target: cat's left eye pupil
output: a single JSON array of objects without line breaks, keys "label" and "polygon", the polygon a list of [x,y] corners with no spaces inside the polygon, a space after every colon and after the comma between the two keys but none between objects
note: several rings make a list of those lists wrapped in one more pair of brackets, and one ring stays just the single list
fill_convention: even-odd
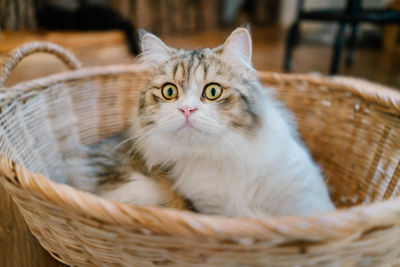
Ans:
[{"label": "cat's left eye pupil", "polygon": [[169,96],[172,96],[173,92],[173,90],[170,86],[170,88],[168,88],[167,93]]},{"label": "cat's left eye pupil", "polygon": [[211,91],[212,96],[215,96],[216,94],[216,89],[214,88],[212,88]]}]

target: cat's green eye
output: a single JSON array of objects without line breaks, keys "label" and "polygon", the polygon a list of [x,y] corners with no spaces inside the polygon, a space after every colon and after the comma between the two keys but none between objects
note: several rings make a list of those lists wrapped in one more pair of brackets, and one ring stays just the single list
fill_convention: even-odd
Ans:
[{"label": "cat's green eye", "polygon": [[218,99],[221,95],[223,90],[222,91],[222,86],[216,83],[212,83],[207,85],[206,85],[203,91],[203,96],[207,98],[209,100],[214,100]]},{"label": "cat's green eye", "polygon": [[170,83],[167,83],[163,85],[161,89],[163,97],[168,100],[172,100],[177,98],[178,93],[178,89],[177,88],[174,84]]}]

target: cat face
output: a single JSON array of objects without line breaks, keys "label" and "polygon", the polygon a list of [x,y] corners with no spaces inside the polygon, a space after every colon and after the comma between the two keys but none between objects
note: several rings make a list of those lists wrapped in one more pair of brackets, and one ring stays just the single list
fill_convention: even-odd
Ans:
[{"label": "cat face", "polygon": [[257,80],[251,64],[251,41],[249,32],[243,28],[237,28],[222,46],[212,49],[207,48],[202,50],[179,50],[166,46],[162,41],[152,34],[146,33],[142,36],[142,62],[150,66],[152,70],[148,84],[141,92],[139,97],[138,116],[141,131],[149,135],[156,135],[172,143],[178,142],[185,145],[205,145],[217,142],[229,132],[233,132],[244,136],[253,134],[260,126],[259,110],[257,106],[257,100],[259,93]]}]

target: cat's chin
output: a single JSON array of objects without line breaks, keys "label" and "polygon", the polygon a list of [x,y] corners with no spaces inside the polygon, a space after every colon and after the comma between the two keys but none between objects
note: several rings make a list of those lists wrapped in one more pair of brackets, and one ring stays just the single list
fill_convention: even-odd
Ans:
[{"label": "cat's chin", "polygon": [[173,134],[175,135],[184,137],[185,136],[198,138],[202,135],[208,135],[210,134],[197,123],[192,121],[185,120],[187,121],[183,122],[175,129]]},{"label": "cat's chin", "polygon": [[183,125],[174,131],[168,133],[164,133],[164,140],[168,140],[168,143],[172,144],[177,147],[190,147],[198,145],[203,146],[209,144],[213,144],[216,138],[213,134],[206,131],[195,125]]},{"label": "cat's chin", "polygon": [[196,127],[194,126],[183,126],[180,128],[176,130],[175,137],[178,139],[176,140],[181,142],[184,141],[192,143],[197,143],[198,141],[206,138],[207,134]]},{"label": "cat's chin", "polygon": [[189,131],[197,131],[198,129],[198,128],[194,126],[191,122],[187,121],[186,121],[182,124],[183,125],[179,127],[178,130]]}]

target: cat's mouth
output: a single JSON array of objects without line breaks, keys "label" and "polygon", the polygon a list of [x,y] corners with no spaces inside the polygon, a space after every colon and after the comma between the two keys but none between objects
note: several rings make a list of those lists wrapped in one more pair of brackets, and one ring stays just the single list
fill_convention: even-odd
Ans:
[{"label": "cat's mouth", "polygon": [[202,127],[195,121],[188,119],[187,119],[177,128],[177,132],[179,132],[186,135],[189,134],[196,134],[198,136],[197,134],[200,134],[200,133],[204,134],[208,133],[203,129],[201,129]]},{"label": "cat's mouth", "polygon": [[181,125],[183,126],[180,126],[178,130],[185,129],[192,129],[197,130],[199,129],[192,124],[194,123],[192,123],[188,120],[187,120]]}]

